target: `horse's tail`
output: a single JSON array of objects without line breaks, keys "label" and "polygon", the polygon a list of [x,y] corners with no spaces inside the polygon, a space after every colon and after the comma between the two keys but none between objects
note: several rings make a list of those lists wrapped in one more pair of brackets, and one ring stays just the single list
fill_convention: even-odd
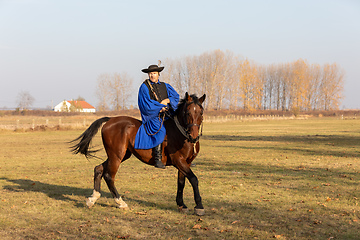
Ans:
[{"label": "horse's tail", "polygon": [[86,158],[91,157],[96,157],[92,154],[100,150],[94,150],[90,151],[89,148],[92,139],[97,133],[102,124],[110,120],[110,117],[103,117],[93,122],[88,129],[87,129],[77,138],[69,142],[71,143],[78,142],[78,143],[72,146],[71,147],[71,151],[75,154],[81,153],[81,154],[85,155]]}]

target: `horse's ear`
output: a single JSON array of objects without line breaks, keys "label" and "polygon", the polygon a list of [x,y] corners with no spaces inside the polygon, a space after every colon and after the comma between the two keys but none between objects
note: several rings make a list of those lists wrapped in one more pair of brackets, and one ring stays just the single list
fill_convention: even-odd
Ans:
[{"label": "horse's ear", "polygon": [[187,101],[191,101],[191,98],[189,94],[188,93],[187,91],[185,94],[185,98]]},{"label": "horse's ear", "polygon": [[199,102],[202,104],[205,100],[206,96],[206,94],[203,95],[203,96],[199,98]]}]

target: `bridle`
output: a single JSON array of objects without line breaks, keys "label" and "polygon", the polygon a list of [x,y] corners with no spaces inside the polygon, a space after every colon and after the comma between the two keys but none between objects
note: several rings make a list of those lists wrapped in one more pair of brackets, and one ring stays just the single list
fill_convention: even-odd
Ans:
[{"label": "bridle", "polygon": [[[187,123],[185,127],[180,124],[177,114],[172,118],[173,119],[177,127],[182,134],[189,142],[194,144],[199,141],[200,137],[202,136],[203,124],[203,116],[201,116],[201,123],[200,125],[195,123],[188,124]],[[197,126],[199,129],[199,135],[195,138],[192,137],[190,133],[190,128],[194,126]],[[197,104],[195,102],[191,102],[183,106],[186,110],[186,106],[193,104]],[[196,105],[200,106],[202,109],[202,106],[198,104]],[[184,110],[184,116],[186,112]]]}]

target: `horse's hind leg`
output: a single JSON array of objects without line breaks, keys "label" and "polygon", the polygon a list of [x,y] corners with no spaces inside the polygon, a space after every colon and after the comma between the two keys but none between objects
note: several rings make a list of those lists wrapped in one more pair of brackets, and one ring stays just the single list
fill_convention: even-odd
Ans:
[{"label": "horse's hind leg", "polygon": [[122,199],[115,186],[115,176],[118,170],[119,166],[121,162],[127,159],[131,156],[131,152],[130,151],[126,151],[126,153],[121,161],[118,157],[114,156],[113,158],[109,159],[107,166],[106,164],[106,169],[104,169],[104,173],[103,176],[111,193],[113,196],[116,203],[117,203],[119,208],[128,208],[128,206]]},{"label": "horse's hind leg", "polygon": [[107,159],[106,161],[99,165],[94,168],[94,189],[92,194],[90,197],[86,199],[86,203],[89,208],[93,206],[97,200],[101,195],[100,191],[101,185],[101,178],[103,177],[104,165],[106,165],[108,161]]}]

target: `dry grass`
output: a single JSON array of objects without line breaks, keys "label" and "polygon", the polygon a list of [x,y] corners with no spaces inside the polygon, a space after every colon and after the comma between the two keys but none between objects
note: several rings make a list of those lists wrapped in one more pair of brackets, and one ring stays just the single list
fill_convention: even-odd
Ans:
[{"label": "dry grass", "polygon": [[[190,214],[178,213],[175,201],[177,172],[172,167],[162,170],[147,166],[132,158],[121,165],[116,185],[131,209],[125,211],[117,209],[105,184],[101,187],[104,193],[92,209],[85,207],[85,197],[91,195],[93,180],[93,167],[102,161],[98,160],[87,161],[84,157],[69,154],[67,142],[78,136],[82,131],[78,130],[58,131],[0,131],[1,148],[0,163],[0,233],[2,239],[267,239],[271,238],[286,239],[358,239],[360,226],[359,188],[360,120],[341,120],[329,118],[318,118],[305,120],[230,122],[205,124],[200,154],[193,169],[200,182],[200,189],[207,215],[200,217]],[[185,202],[190,208],[194,206],[192,190],[188,182],[185,191]],[[100,134],[95,137],[94,145],[101,147]],[[105,157],[103,150],[98,156]]]}]

